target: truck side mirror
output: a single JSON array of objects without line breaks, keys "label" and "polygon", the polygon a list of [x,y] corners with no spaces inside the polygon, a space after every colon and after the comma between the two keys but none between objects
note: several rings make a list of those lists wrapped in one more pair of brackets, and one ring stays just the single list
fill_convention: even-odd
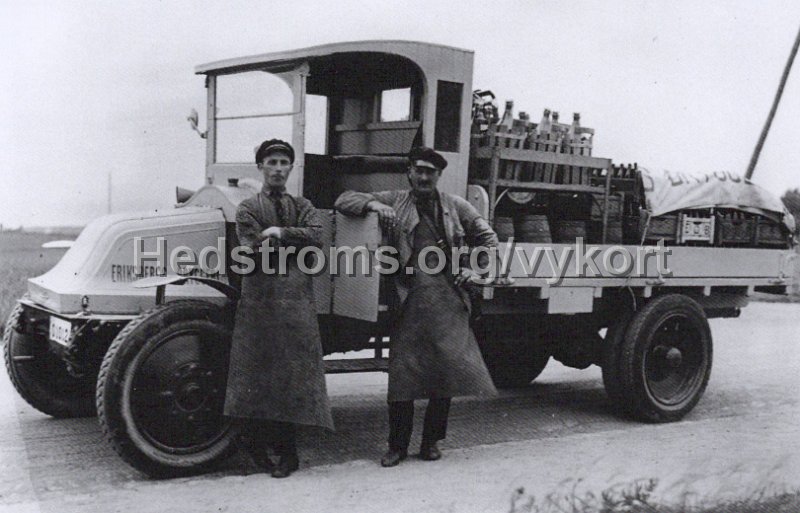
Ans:
[{"label": "truck side mirror", "polygon": [[191,128],[201,136],[201,138],[206,138],[207,132],[201,132],[198,127],[199,119],[198,112],[194,109],[192,109],[188,117],[187,116],[187,121],[189,121]]}]

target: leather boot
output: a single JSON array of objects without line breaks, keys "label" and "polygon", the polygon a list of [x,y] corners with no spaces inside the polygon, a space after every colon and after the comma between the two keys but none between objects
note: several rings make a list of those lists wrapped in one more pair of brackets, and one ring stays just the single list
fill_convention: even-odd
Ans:
[{"label": "leather boot", "polygon": [[437,442],[430,443],[422,443],[420,450],[420,459],[427,461],[435,461],[441,459],[441,452],[437,446]]},{"label": "leather boot", "polygon": [[381,459],[381,465],[384,467],[393,467],[398,465],[402,460],[406,459],[407,455],[407,451],[403,450],[389,449],[383,456]]},{"label": "leather boot", "polygon": [[281,455],[270,475],[274,478],[286,478],[299,468],[299,459],[296,453],[295,454]]}]

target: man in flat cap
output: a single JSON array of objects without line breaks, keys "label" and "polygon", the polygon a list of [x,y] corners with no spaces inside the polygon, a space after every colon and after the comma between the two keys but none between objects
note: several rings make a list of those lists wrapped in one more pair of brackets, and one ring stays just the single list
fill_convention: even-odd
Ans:
[{"label": "man in flat cap", "polygon": [[[235,321],[225,406],[225,415],[248,419],[249,448],[254,460],[269,471],[273,477],[286,477],[299,467],[296,443],[296,425],[318,426],[333,430],[333,423],[326,390],[321,343],[313,294],[312,277],[300,271],[294,258],[289,255],[284,272],[276,265],[270,265],[270,275],[260,268],[242,278],[242,290]],[[293,166],[295,152],[289,143],[272,138],[262,143],[256,153],[256,162],[263,175],[263,187],[260,193],[241,202],[236,212],[236,230],[240,245],[256,251],[263,250],[262,244],[297,247],[297,251],[306,246],[321,246],[322,225],[315,208],[307,199],[286,194],[285,185]],[[279,459],[274,465],[266,452],[270,445]]]},{"label": "man in flat cap", "polygon": [[[419,457],[425,460],[437,460],[442,456],[436,443],[445,438],[451,397],[468,395],[492,395],[496,392],[469,324],[471,303],[465,287],[477,275],[470,268],[458,267],[455,276],[450,263],[451,248],[464,246],[494,248],[497,244],[497,236],[486,221],[465,199],[437,191],[437,183],[447,163],[444,157],[430,148],[418,147],[409,153],[408,178],[412,189],[367,193],[346,191],[336,201],[336,209],[348,215],[363,215],[376,211],[385,234],[389,232],[403,267],[394,279],[399,305],[391,336],[389,363],[388,407],[390,424],[389,449],[380,462],[385,467],[394,466],[407,457],[412,430],[415,399],[428,399]],[[448,261],[441,272],[427,273],[437,263],[427,259],[437,257],[435,252],[423,249],[437,246]]]}]

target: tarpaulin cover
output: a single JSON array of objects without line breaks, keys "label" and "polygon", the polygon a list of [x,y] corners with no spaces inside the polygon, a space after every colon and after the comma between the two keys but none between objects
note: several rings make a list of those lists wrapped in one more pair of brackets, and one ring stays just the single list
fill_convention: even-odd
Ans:
[{"label": "tarpaulin cover", "polygon": [[737,209],[762,215],[785,224],[793,232],[796,224],[793,217],[788,212],[780,199],[768,191],[739,175],[729,172],[715,172],[703,174],[694,174],[668,171],[656,172],[640,168],[645,194],[646,205],[651,217],[685,209],[713,208],[711,207]]}]

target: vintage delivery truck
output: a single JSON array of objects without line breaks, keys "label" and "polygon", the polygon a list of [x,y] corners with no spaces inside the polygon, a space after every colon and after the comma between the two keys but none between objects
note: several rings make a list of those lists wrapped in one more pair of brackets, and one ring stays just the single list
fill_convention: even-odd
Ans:
[{"label": "vintage delivery truck", "polygon": [[[473,93],[473,52],[419,42],[371,41],[344,43],[221,61],[197,67],[207,89],[206,130],[200,132],[196,113],[189,120],[206,142],[205,185],[195,192],[178,190],[178,204],[155,211],[109,215],[90,222],[54,269],[28,281],[28,290],[9,317],[4,334],[5,363],[17,392],[36,409],[55,417],[98,415],[104,433],[122,459],[150,475],[174,475],[206,469],[235,448],[236,424],[222,415],[233,314],[239,293],[240,277],[220,255],[236,245],[234,216],[238,203],[259,191],[261,176],[253,162],[253,147],[268,137],[291,140],[297,155],[288,190],[311,200],[325,215],[326,247],[364,247],[371,256],[383,242],[376,218],[348,218],[333,211],[335,198],[344,190],[372,191],[407,187],[405,154],[415,143],[433,147],[450,162],[439,183],[440,190],[466,197],[500,233],[500,279],[479,289],[480,307],[474,327],[491,374],[499,387],[527,386],[552,358],[576,368],[599,365],[612,407],[643,421],[678,421],[697,404],[708,382],[713,357],[709,317],[736,317],[754,291],[785,294],[791,272],[793,220],[776,199],[748,181],[726,172],[694,177],[678,173],[659,174],[591,155],[593,132],[574,121],[564,125],[547,112],[539,124],[507,111],[501,120],[486,92]],[[374,357],[325,360],[328,373],[386,370],[390,308],[383,276],[363,270],[348,274],[321,273],[313,279],[325,354],[374,349]],[[180,273],[152,255],[181,246],[199,252],[216,247],[217,270]]]}]

